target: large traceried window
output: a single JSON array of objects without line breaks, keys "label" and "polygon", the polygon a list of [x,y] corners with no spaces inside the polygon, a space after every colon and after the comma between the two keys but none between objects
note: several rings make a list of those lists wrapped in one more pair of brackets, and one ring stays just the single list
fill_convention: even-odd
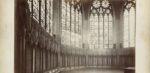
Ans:
[{"label": "large traceried window", "polygon": [[53,22],[52,24],[53,12],[53,0],[28,0],[28,4],[30,12],[32,17],[37,23],[41,25],[41,27],[43,27],[46,31],[50,33],[52,29],[52,26]]},{"label": "large traceried window", "polygon": [[61,5],[62,9],[62,17],[61,21],[62,19],[61,25],[62,23],[62,32],[61,39],[61,43],[64,45],[72,46],[81,48],[82,46],[82,32],[81,34],[82,30],[82,19],[81,8],[81,4],[79,0],[72,0],[68,1],[66,0],[62,0],[62,7]]},{"label": "large traceried window", "polygon": [[123,47],[126,48],[131,47],[135,47],[135,4],[134,0],[129,0],[131,1],[127,1],[125,4],[124,11],[124,32],[123,30],[124,34],[123,41],[124,39],[123,43]]},{"label": "large traceried window", "polygon": [[89,16],[90,18],[90,32],[89,45],[90,49],[98,49],[109,48],[113,48],[113,29],[111,28],[113,28],[112,24],[113,26],[112,15],[112,9],[110,3],[109,4],[108,0],[101,0],[103,1],[98,0],[94,0],[92,5],[91,8]]}]

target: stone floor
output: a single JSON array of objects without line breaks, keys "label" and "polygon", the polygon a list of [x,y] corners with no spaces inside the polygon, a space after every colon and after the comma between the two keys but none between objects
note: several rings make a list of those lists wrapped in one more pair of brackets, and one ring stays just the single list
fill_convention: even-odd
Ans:
[{"label": "stone floor", "polygon": [[124,73],[123,70],[119,69],[115,69],[107,68],[104,69],[100,68],[87,68],[83,69],[79,69],[66,71],[60,72],[61,73]]}]

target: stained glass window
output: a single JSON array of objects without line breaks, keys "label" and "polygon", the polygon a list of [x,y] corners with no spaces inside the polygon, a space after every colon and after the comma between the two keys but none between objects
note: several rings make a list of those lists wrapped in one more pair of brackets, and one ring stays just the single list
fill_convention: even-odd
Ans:
[{"label": "stained glass window", "polygon": [[81,38],[82,22],[82,17],[80,4],[81,5],[79,0],[74,0],[68,1],[62,0],[62,23],[61,21],[62,25],[62,36],[61,40],[62,39],[61,41],[63,45],[65,45],[77,47],[81,47]]},{"label": "stained glass window", "polygon": [[98,49],[109,48],[113,48],[113,36],[112,38],[113,28],[112,30],[113,26],[111,25],[113,25],[112,16],[111,6],[109,2],[107,1],[109,0],[98,1],[100,0],[94,0],[93,3],[92,8],[91,6],[90,17],[90,34],[89,45],[91,49]]},{"label": "stained glass window", "polygon": [[[41,22],[41,27],[43,27],[47,32],[51,32],[52,26],[53,22],[52,24],[53,12],[53,0],[28,0],[28,4],[31,15],[33,14],[33,18],[38,24],[39,22],[39,17],[41,19],[40,24]],[[32,10],[33,8],[33,12]],[[40,10],[41,8],[41,12]],[[41,14],[41,18],[40,16]]]},{"label": "stained glass window", "polygon": [[123,37],[124,41],[123,40],[124,43],[123,44],[124,48],[133,47],[135,47],[135,4],[134,0],[129,0],[131,1],[127,1],[125,4],[124,13],[124,39]]}]

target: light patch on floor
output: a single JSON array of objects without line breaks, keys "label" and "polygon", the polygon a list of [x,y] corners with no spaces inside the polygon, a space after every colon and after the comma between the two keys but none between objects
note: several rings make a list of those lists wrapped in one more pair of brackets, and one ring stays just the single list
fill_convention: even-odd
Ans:
[{"label": "light patch on floor", "polygon": [[87,69],[83,69],[73,70],[61,72],[59,73],[124,73],[123,70],[119,69],[106,69],[92,68],[85,68]]}]

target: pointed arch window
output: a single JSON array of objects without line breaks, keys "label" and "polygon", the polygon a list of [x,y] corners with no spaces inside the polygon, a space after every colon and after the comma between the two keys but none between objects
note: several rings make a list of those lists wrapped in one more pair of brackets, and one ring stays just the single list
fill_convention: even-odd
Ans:
[{"label": "pointed arch window", "polygon": [[81,4],[79,0],[72,0],[68,1],[66,0],[62,0],[62,20],[61,18],[62,22],[61,21],[62,25],[62,33],[61,42],[63,45],[67,45],[77,47],[81,47],[81,38],[82,34],[81,36],[82,28],[82,17],[81,8]]},{"label": "pointed arch window", "polygon": [[130,0],[126,2],[124,8],[124,29],[123,33],[124,31],[123,43],[123,47],[126,48],[131,47],[135,47],[135,4],[134,0]]},{"label": "pointed arch window", "polygon": [[89,18],[90,16],[90,32],[89,47],[92,49],[98,49],[109,48],[113,48],[113,39],[112,35],[113,31],[112,27],[113,29],[112,12],[111,5],[108,0],[101,0],[103,1],[98,0],[94,0],[93,2],[93,6],[92,4],[91,8],[89,16],[90,14]]}]

